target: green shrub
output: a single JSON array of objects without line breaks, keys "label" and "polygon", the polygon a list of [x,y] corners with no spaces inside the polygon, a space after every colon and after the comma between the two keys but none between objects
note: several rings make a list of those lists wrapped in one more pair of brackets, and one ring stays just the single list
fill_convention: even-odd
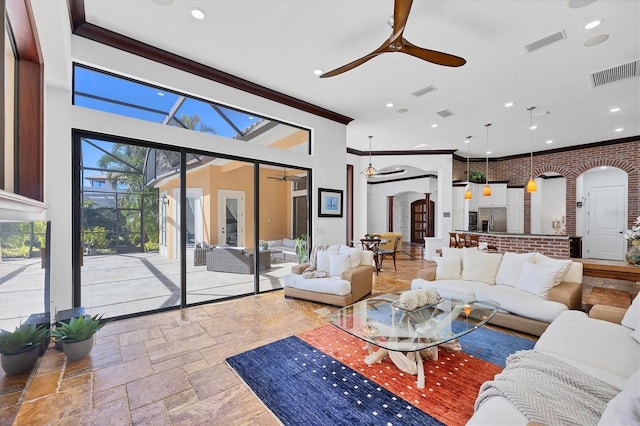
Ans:
[{"label": "green shrub", "polygon": [[154,252],[159,251],[159,243],[157,242],[153,242],[149,241],[145,243],[145,252]]},{"label": "green shrub", "polygon": [[83,245],[87,247],[92,247],[96,249],[103,249],[108,248],[109,242],[107,236],[107,231],[105,227],[99,226],[88,229],[83,230]]},{"label": "green shrub", "polygon": [[105,325],[106,321],[102,319],[102,315],[94,315],[93,317],[85,318],[84,316],[72,317],[68,323],[58,322],[55,328],[51,330],[51,336],[57,340],[60,340],[68,342],[76,342],[83,341],[89,338]]},{"label": "green shrub", "polygon": [[29,254],[29,246],[10,247],[6,247],[2,246],[0,249],[0,253],[2,257],[13,258],[28,258]]}]

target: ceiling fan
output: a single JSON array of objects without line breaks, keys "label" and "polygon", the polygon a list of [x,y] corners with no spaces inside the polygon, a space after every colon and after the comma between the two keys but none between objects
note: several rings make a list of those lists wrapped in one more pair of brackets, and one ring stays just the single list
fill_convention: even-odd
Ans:
[{"label": "ceiling fan", "polygon": [[267,178],[286,182],[289,181],[297,181],[304,178],[302,176],[288,175],[286,169],[284,169],[284,173],[285,174],[281,175],[270,176]]},{"label": "ceiling fan", "polygon": [[320,78],[332,77],[350,70],[360,65],[381,54],[391,52],[405,53],[418,58],[435,64],[452,67],[459,67],[466,63],[465,59],[457,56],[437,51],[426,49],[413,45],[403,37],[403,34],[413,1],[414,0],[395,0],[394,7],[394,15],[389,20],[389,24],[393,28],[391,36],[378,48],[365,56],[333,70],[322,74]]}]

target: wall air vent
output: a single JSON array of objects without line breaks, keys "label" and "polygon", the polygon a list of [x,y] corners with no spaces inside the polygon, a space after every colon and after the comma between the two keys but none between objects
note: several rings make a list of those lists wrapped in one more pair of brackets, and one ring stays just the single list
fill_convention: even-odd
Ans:
[{"label": "wall air vent", "polygon": [[640,59],[634,61],[590,74],[590,79],[593,87],[597,87],[615,82],[623,79],[640,76]]},{"label": "wall air vent", "polygon": [[530,53],[534,51],[566,38],[566,34],[565,34],[564,30],[558,32],[548,36],[529,44],[524,47]]},{"label": "wall air vent", "polygon": [[456,114],[455,113],[448,109],[444,109],[446,110],[439,111],[436,113],[440,116],[444,118],[447,118],[452,116]]},{"label": "wall air vent", "polygon": [[416,97],[419,97],[431,92],[432,92],[438,89],[432,85],[430,85],[411,93],[411,94]]}]

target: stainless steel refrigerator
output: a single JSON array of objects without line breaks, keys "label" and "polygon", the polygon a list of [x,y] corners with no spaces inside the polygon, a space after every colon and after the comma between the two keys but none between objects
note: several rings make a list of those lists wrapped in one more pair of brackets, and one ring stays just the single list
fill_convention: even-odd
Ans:
[{"label": "stainless steel refrigerator", "polygon": [[507,232],[507,207],[493,207],[489,208],[478,208],[478,223],[481,227],[480,229],[484,232]]}]

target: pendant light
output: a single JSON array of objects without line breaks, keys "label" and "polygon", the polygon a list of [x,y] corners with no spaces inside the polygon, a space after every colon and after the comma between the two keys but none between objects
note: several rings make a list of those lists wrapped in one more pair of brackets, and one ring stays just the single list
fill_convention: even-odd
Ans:
[{"label": "pendant light", "polygon": [[487,138],[487,145],[486,164],[485,185],[483,189],[483,196],[491,196],[491,188],[489,184],[488,183],[488,164],[489,142],[489,126],[491,126],[491,123],[487,123],[486,125],[485,123]]},{"label": "pendant light", "polygon": [[529,193],[537,191],[537,186],[536,182],[533,177],[533,127],[532,112],[537,107],[533,106],[526,109],[530,112],[530,144],[531,148],[530,157],[530,178],[527,183],[526,190]]},{"label": "pendant light", "polygon": [[377,170],[372,166],[371,159],[371,141],[373,136],[368,136],[369,140],[369,162],[368,167],[363,170],[362,173],[365,177],[369,178],[374,176],[377,174]]},{"label": "pendant light", "polygon": [[470,187],[470,167],[469,160],[470,156],[469,152],[470,148],[470,141],[472,136],[468,136],[466,141],[467,145],[467,183],[468,181],[467,187],[464,198],[466,200],[470,200],[472,197],[472,193]]}]

